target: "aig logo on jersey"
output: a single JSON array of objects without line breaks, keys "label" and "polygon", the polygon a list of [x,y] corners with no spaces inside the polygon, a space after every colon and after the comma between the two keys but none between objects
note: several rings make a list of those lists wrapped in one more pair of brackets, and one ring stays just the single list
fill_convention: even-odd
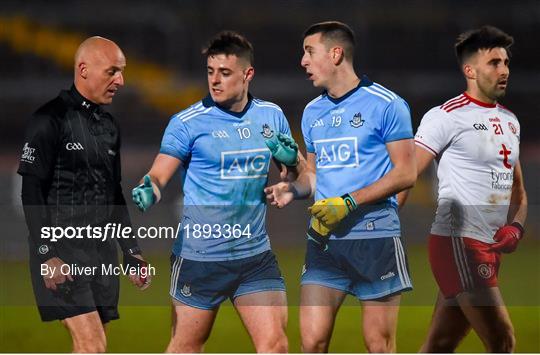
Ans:
[{"label": "aig logo on jersey", "polygon": [[66,144],[66,150],[70,151],[71,150],[84,150],[84,149],[81,143],[77,142],[70,142]]},{"label": "aig logo on jersey", "polygon": [[269,169],[270,155],[270,151],[266,148],[257,149],[234,151],[223,151],[221,154],[221,179],[249,179],[266,178]]},{"label": "aig logo on jersey", "polygon": [[317,168],[326,169],[350,167],[355,167],[359,166],[358,148],[357,137],[342,137],[344,138],[330,139],[323,139],[314,141],[317,155]]}]

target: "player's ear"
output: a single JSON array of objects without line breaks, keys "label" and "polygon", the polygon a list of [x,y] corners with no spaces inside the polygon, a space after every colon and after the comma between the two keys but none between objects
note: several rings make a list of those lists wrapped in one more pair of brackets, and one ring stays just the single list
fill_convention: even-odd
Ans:
[{"label": "player's ear", "polygon": [[253,79],[255,72],[254,68],[252,67],[248,67],[244,72],[244,82],[249,82]]},{"label": "player's ear", "polygon": [[462,67],[462,70],[464,74],[467,79],[475,80],[476,78],[476,72],[473,66],[469,63],[464,63]]},{"label": "player's ear", "polygon": [[344,51],[342,47],[333,47],[331,50],[331,57],[334,64],[335,65],[339,65],[344,59]]}]

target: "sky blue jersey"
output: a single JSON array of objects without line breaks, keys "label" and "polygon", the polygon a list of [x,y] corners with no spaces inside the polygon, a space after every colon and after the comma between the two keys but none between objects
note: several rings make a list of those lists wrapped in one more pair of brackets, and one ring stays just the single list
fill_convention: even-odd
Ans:
[{"label": "sky blue jersey", "polygon": [[269,138],[280,132],[290,136],[289,125],[280,107],[269,102],[250,97],[245,109],[239,113],[229,111],[219,107],[208,97],[172,117],[165,131],[161,146],[160,153],[172,156],[182,161],[186,172],[183,178],[184,208],[181,228],[173,248],[173,254],[192,260],[209,261],[233,260],[255,255],[271,249],[265,226],[266,205],[264,191],[271,160],[271,154],[264,142],[265,138]]},{"label": "sky blue jersey", "polygon": [[[363,76],[358,86],[340,98],[335,100],[325,92],[307,104],[303,113],[302,128],[307,152],[316,154],[316,189],[315,200],[343,195],[372,184],[389,172],[393,167],[385,144],[394,141],[413,138],[410,111],[406,102],[393,92]],[[400,225],[397,210],[396,196],[369,206],[362,206],[348,216],[332,234],[331,239],[357,239],[400,236]]]}]

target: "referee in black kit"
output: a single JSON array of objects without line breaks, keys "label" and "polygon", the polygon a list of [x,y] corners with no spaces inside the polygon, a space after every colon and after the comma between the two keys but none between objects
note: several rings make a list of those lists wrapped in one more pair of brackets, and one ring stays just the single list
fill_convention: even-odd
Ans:
[{"label": "referee in black kit", "polygon": [[[103,233],[107,227],[132,227],[121,187],[120,136],[118,127],[112,116],[100,107],[111,103],[117,91],[124,83],[123,76],[126,60],[121,50],[113,41],[100,37],[90,37],[82,43],[75,54],[74,85],[36,111],[27,125],[26,136],[18,172],[23,177],[22,198],[26,220],[29,230],[30,268],[34,292],[42,321],[61,320],[71,334],[74,352],[104,352],[106,348],[105,323],[118,318],[119,276],[103,272],[118,266],[116,242],[111,238],[96,238],[96,234]],[[124,254],[124,264],[139,271],[128,277],[141,290],[149,286],[148,269],[135,238],[117,239]],[[53,227],[80,231],[75,237],[56,239],[44,238],[44,231]]]}]

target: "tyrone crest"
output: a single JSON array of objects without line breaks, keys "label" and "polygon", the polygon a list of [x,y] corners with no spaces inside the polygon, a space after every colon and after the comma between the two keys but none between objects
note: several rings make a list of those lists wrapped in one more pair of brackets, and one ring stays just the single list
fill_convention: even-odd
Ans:
[{"label": "tyrone crest", "polygon": [[515,126],[514,126],[512,122],[508,122],[509,129],[510,129],[513,134],[517,134],[517,130]]},{"label": "tyrone crest", "polygon": [[263,125],[263,130],[261,133],[264,138],[268,139],[273,137],[274,136],[274,132],[267,123]]},{"label": "tyrone crest", "polygon": [[349,121],[351,126],[354,128],[358,128],[362,126],[365,121],[366,120],[363,120],[360,111],[353,116],[352,120]]},{"label": "tyrone crest", "polygon": [[492,277],[493,275],[493,271],[490,265],[486,264],[480,264],[477,269],[479,276],[485,279],[488,279]]}]

